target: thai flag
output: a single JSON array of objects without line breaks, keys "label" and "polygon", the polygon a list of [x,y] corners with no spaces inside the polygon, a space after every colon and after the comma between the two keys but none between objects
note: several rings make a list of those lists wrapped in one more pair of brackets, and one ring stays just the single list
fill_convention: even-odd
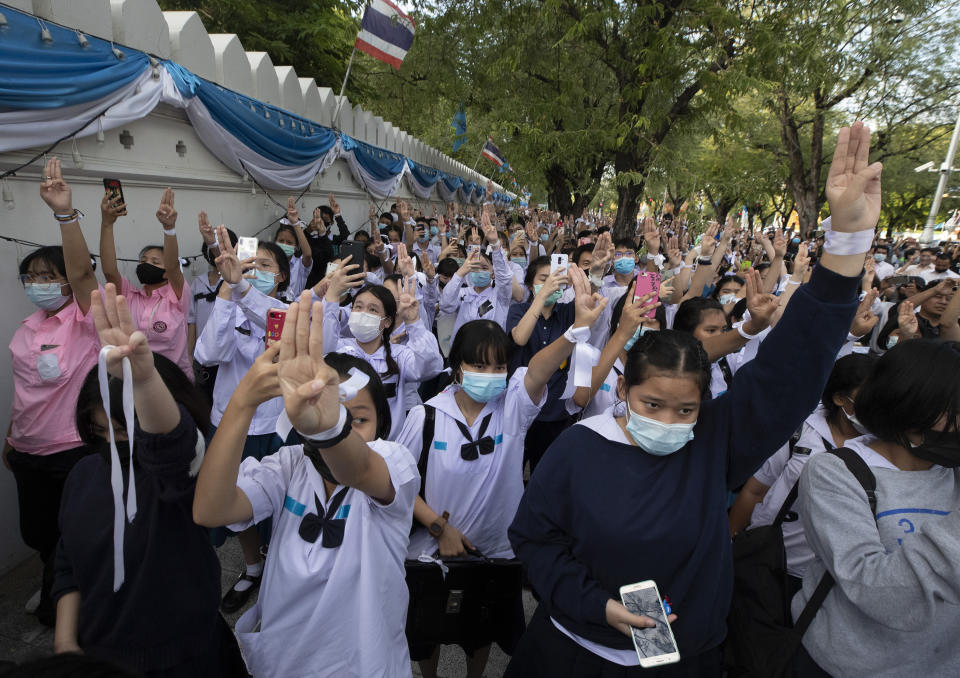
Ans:
[{"label": "thai flag", "polygon": [[415,31],[415,25],[412,19],[398,8],[391,0],[372,0],[367,4],[361,23],[361,29],[355,43],[355,47],[373,57],[399,69],[405,56],[412,44]]},{"label": "thai flag", "polygon": [[488,140],[482,150],[482,156],[488,159],[499,167],[503,167],[506,163],[505,157],[503,155],[493,142],[491,137],[488,137]]}]

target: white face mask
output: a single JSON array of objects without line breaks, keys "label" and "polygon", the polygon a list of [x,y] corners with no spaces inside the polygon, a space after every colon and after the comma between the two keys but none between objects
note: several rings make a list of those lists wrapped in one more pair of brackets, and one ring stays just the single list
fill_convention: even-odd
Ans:
[{"label": "white face mask", "polygon": [[[861,423],[855,414],[848,414],[844,408],[841,408],[845,416],[853,427],[862,435],[868,434],[868,430]],[[853,400],[849,398],[845,398],[853,405]]]},{"label": "white face mask", "polygon": [[357,311],[352,311],[348,323],[349,328],[354,337],[361,343],[366,343],[372,341],[381,335],[381,317],[373,314]]}]

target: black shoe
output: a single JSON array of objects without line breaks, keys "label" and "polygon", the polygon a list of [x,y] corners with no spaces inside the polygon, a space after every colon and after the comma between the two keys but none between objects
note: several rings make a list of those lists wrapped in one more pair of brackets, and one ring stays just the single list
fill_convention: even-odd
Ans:
[{"label": "black shoe", "polygon": [[221,603],[221,610],[225,613],[230,614],[235,612],[242,608],[248,601],[252,593],[258,589],[261,580],[260,576],[254,577],[244,573],[238,578],[237,583],[244,580],[250,582],[252,585],[244,591],[239,591],[235,589],[236,583],[229,590],[224,596]]}]

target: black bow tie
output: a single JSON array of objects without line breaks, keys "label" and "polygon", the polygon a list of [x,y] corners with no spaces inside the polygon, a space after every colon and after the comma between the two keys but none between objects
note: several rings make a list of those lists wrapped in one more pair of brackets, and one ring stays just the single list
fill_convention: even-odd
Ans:
[{"label": "black bow tie", "polygon": [[315,543],[322,532],[322,539],[321,543],[324,548],[337,548],[342,544],[344,536],[346,518],[334,519],[332,517],[340,507],[349,488],[344,486],[334,497],[326,513],[323,513],[320,499],[315,493],[315,502],[317,509],[317,513],[308,513],[303,516],[299,529],[300,536],[308,543]]},{"label": "black bow tie", "polygon": [[492,416],[491,412],[482,421],[478,434],[478,440],[472,441],[469,430],[461,421],[456,421],[456,423],[467,442],[461,445],[460,453],[463,460],[468,461],[473,461],[478,459],[480,455],[484,455],[491,454],[494,450],[495,442],[491,436],[484,436]]}]

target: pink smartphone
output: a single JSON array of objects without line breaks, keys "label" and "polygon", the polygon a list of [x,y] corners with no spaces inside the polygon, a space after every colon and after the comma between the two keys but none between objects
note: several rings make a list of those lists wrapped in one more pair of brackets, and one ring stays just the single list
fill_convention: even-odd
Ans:
[{"label": "pink smartphone", "polygon": [[[653,297],[646,303],[657,303],[659,300],[659,289],[661,281],[661,275],[657,272],[640,272],[637,276],[634,295],[635,300],[648,294],[653,293]],[[645,317],[650,318],[654,318],[656,309],[654,309],[647,313]]]},{"label": "pink smartphone", "polygon": [[281,338],[286,315],[286,310],[278,309],[272,309],[268,311],[267,317],[265,343],[268,347]]}]

